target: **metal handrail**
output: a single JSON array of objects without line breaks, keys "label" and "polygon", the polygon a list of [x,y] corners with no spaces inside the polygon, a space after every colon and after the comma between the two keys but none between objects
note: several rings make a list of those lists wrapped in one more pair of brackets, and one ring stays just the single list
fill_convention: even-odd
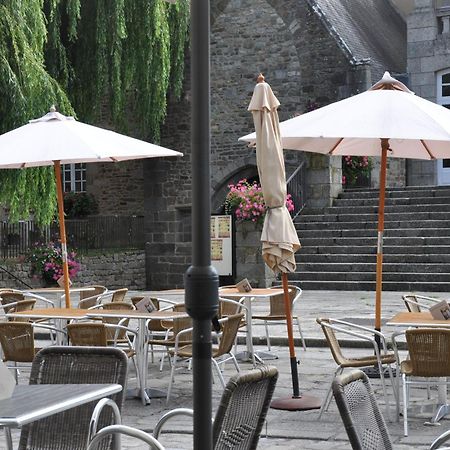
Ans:
[{"label": "metal handrail", "polygon": [[306,193],[305,166],[305,161],[302,161],[293,173],[291,174],[286,183],[287,185],[287,191],[291,196],[293,200],[295,209],[293,213],[293,219],[295,219],[302,211],[306,205],[305,197]]}]

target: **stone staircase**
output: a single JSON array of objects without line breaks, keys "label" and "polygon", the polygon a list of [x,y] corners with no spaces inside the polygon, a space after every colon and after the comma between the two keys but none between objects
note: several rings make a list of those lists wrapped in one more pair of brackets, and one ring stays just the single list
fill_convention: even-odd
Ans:
[{"label": "stone staircase", "polygon": [[[378,189],[359,189],[344,191],[331,207],[318,209],[306,208],[295,222],[302,248],[296,253],[297,267],[296,273],[289,276],[289,281],[297,284],[304,289],[319,290],[375,290],[377,226]],[[440,187],[426,187],[394,188],[386,189],[383,279],[383,290],[402,291],[450,291],[450,185]]]}]

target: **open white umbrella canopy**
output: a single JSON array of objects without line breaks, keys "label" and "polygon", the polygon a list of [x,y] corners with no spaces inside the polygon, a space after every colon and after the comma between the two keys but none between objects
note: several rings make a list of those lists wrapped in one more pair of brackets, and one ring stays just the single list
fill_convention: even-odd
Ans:
[{"label": "open white umbrella canopy", "polygon": [[[333,155],[381,156],[380,138],[388,138],[390,146],[388,157],[423,159],[449,158],[450,126],[450,110],[415,95],[386,72],[383,78],[369,90],[362,93],[290,119],[280,123],[280,132],[283,148]],[[239,139],[251,143],[256,143],[256,134],[252,133]]]},{"label": "open white umbrella canopy", "polygon": [[[375,328],[379,330],[381,326],[381,305],[385,188],[387,157],[419,159],[430,159],[450,158],[450,110],[415,95],[404,85],[386,72],[381,80],[365,92],[280,123],[280,133],[283,148],[332,155],[381,156],[380,175],[380,194],[379,198],[375,320]],[[252,133],[239,139],[252,144],[256,144],[256,134]]]},{"label": "open white umbrella canopy", "polygon": [[61,178],[61,164],[96,162],[116,162],[128,160],[157,157],[182,156],[182,153],[159,146],[114,132],[80,122],[71,117],[65,116],[59,113],[52,107],[49,113],[41,118],[32,120],[27,124],[11,131],[0,135],[0,168],[15,169],[54,165],[58,199],[58,206],[63,265],[66,306],[70,308],[69,277],[67,259],[67,251],[63,204],[63,198]]}]

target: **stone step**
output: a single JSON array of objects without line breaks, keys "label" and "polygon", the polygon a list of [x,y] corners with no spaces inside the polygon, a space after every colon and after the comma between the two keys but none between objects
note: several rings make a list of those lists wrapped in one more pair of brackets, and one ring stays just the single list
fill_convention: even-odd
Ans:
[{"label": "stone step", "polygon": [[[303,247],[314,246],[330,247],[333,246],[350,246],[350,247],[359,245],[362,247],[371,247],[377,245],[377,238],[375,235],[371,237],[369,236],[363,239],[356,237],[325,237],[301,238],[301,243]],[[433,246],[450,246],[450,237],[442,236],[444,237],[385,237],[383,243],[384,246],[408,246],[412,247]],[[433,254],[433,249],[429,247],[428,251]]]},{"label": "stone step", "polygon": [[[358,272],[354,271],[350,272],[314,271],[308,271],[306,272],[295,272],[291,278],[294,280],[298,278],[294,275],[299,273],[299,278],[303,280],[318,281],[329,281],[333,280],[340,281],[368,281],[375,282],[376,278],[376,272]],[[383,281],[396,282],[430,282],[430,273],[416,272],[405,272],[401,273],[393,272],[387,272],[383,271]],[[433,283],[437,282],[442,283],[446,282],[450,284],[450,275],[447,273],[433,273],[431,278]]]},{"label": "stone step", "polygon": [[[372,254],[341,254],[321,253],[319,254],[303,253],[303,247],[295,255],[295,257],[297,264],[306,263],[325,263],[334,264],[345,263],[350,261],[353,263],[365,263],[372,264],[376,262],[376,255],[374,251]],[[401,263],[405,264],[409,263],[418,264],[442,263],[446,264],[450,264],[450,254],[384,254],[383,260],[384,264],[395,263]]]},{"label": "stone step", "polygon": [[[409,197],[387,198],[385,201],[385,207],[389,206],[412,205],[419,205],[450,204],[450,197],[444,196],[446,197]],[[362,203],[367,206],[377,207],[379,203],[377,198],[364,198],[357,197],[353,198],[338,198],[333,201],[333,206],[338,207],[346,206],[347,207],[359,207]]]},{"label": "stone step", "polygon": [[[347,206],[335,206],[324,208],[308,208],[303,211],[302,216],[311,215],[341,215],[354,214],[361,215],[359,214],[369,215],[371,214],[376,215],[378,212],[378,205],[368,205],[364,202],[358,202],[358,204]],[[450,213],[450,203],[439,203],[426,206],[422,205],[411,204],[405,205],[385,205],[385,215],[407,213],[422,213],[426,211],[428,213]]]},{"label": "stone step", "polygon": [[[315,210],[316,214],[309,213],[311,211],[305,209],[305,213],[301,214],[296,220],[296,222],[353,222],[358,223],[373,222],[377,222],[378,218],[376,213],[361,213],[354,211],[353,213],[339,214],[335,213],[331,214],[325,214],[323,211]],[[385,214],[385,221],[423,221],[427,220],[446,221],[450,221],[450,212],[438,212],[434,211],[430,212],[426,210],[425,211],[415,212],[389,212]]]},{"label": "stone step", "polygon": [[[386,199],[390,198],[413,197],[450,197],[450,186],[442,186],[438,187],[432,186],[434,187],[423,187],[401,188],[396,189],[388,188],[385,192]],[[350,189],[342,192],[339,196],[339,198],[379,198],[379,189]]]},{"label": "stone step", "polygon": [[[358,221],[352,222],[322,222],[296,221],[294,223],[297,230],[315,230],[340,229],[345,230],[356,229],[363,230],[361,229],[373,230],[377,229],[377,221],[365,222]],[[448,220],[409,220],[405,221],[385,221],[385,230],[394,229],[410,229],[419,228],[417,229],[430,228],[435,229],[450,228],[450,224]]]},{"label": "stone step", "polygon": [[[372,254],[376,254],[376,246],[368,247],[360,245],[355,245],[351,246],[347,245],[334,245],[329,247],[319,246],[310,246],[302,245],[301,253],[306,254]],[[394,245],[383,245],[383,253],[386,255],[401,255],[424,254],[429,254],[431,253],[436,255],[443,254],[450,254],[450,245],[444,245],[422,246]]]},{"label": "stone step", "polygon": [[[431,237],[450,236],[450,228],[426,228],[422,229],[418,228],[407,228],[405,229],[397,228],[385,230],[384,236],[392,238],[399,237]],[[327,237],[352,237],[363,238],[376,236],[376,228],[371,229],[324,229],[320,230],[320,236],[324,238]],[[319,234],[317,229],[311,229],[307,230],[298,230],[299,237],[301,240],[307,238],[314,238]]]},{"label": "stone step", "polygon": [[[375,292],[376,285],[375,282],[349,281],[334,281],[332,280],[314,281],[303,279],[302,280],[294,279],[294,274],[289,275],[289,283],[296,284],[304,290],[328,290],[369,291]],[[424,283],[420,282],[388,282],[383,281],[383,291],[399,291],[399,297],[401,293],[410,292],[450,292],[450,283],[447,282],[439,283],[433,281]]]},{"label": "stone step", "polygon": [[[336,263],[324,262],[298,262],[296,271],[304,273],[309,272],[334,272],[357,272],[355,273],[367,272],[376,273],[376,257],[373,256],[371,263],[359,262],[355,262],[349,258],[347,262]],[[383,273],[403,273],[446,274],[450,283],[450,263],[419,263],[412,258],[408,263],[389,263],[383,260]]]}]

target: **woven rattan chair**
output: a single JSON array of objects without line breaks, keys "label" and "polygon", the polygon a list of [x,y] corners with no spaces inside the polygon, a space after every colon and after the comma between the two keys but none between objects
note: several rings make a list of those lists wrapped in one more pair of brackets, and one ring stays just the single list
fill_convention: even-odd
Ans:
[{"label": "woven rattan chair", "polygon": [[[270,351],[271,349],[269,330],[268,324],[278,324],[281,322],[286,322],[286,317],[284,301],[284,293],[269,297],[270,305],[270,309],[268,314],[262,315],[257,315],[253,314],[252,320],[262,320],[264,323],[268,350]],[[294,311],[296,305],[303,291],[298,287],[293,285],[289,285],[289,297],[291,306],[292,320],[296,322],[304,351],[306,350],[306,346],[302,330],[301,328],[299,316]],[[278,289],[283,286],[277,286],[273,288]]]},{"label": "woven rattan chair", "polygon": [[[219,320],[222,330],[218,345],[212,345],[212,361],[222,385],[225,389],[225,382],[221,370],[221,366],[231,359],[238,373],[240,369],[232,350],[240,324],[245,314],[241,313],[224,318]],[[180,346],[180,342],[184,342],[184,336],[188,334],[192,335],[192,328],[180,331],[177,335],[175,341],[175,347],[168,352],[171,356],[171,375],[167,395],[167,402],[169,401],[174,381],[177,363],[179,359],[191,359],[193,350],[192,344]]]},{"label": "woven rattan chair", "polygon": [[420,312],[423,310],[428,310],[432,306],[436,304],[441,302],[442,300],[430,297],[414,294],[407,294],[402,296],[404,302],[406,307],[409,312]]},{"label": "woven rattan chair", "polygon": [[[252,450],[257,448],[260,435],[275,387],[278,376],[278,371],[275,367],[267,366],[263,366],[247,372],[242,372],[230,378],[222,395],[220,403],[216,413],[213,425],[213,449],[218,450],[226,449],[241,450]],[[170,411],[163,416],[154,428],[154,437],[159,439],[162,428],[169,419],[181,415],[193,416],[193,411],[185,408],[181,408]]]},{"label": "woven rattan chair", "polygon": [[[14,302],[7,303],[7,313],[14,313],[24,311],[28,311],[34,309],[37,300],[31,299],[26,300],[22,300]],[[32,319],[25,317],[8,317],[8,321],[26,322],[30,322]]]},{"label": "woven rattan chair", "polygon": [[106,293],[101,296],[101,301],[116,302],[124,302],[125,300],[126,295],[128,292],[128,288],[122,288],[115,290],[106,292]]},{"label": "woven rattan chair", "polygon": [[[358,368],[375,366],[378,368],[387,410],[389,413],[389,403],[384,376],[384,368],[387,366],[397,406],[398,393],[391,365],[396,362],[396,356],[394,352],[388,351],[387,343],[383,335],[379,332],[372,329],[344,321],[335,319],[316,318],[316,322],[321,326],[334,360],[338,366],[333,374],[333,378],[343,372],[345,368]],[[373,348],[373,353],[361,356],[352,356],[344,355],[338,336],[356,338],[370,343]],[[323,401],[319,414],[319,420],[324,412],[328,409],[331,399],[331,385]],[[376,341],[375,336],[380,339],[381,349]]]},{"label": "woven rattan chair", "polygon": [[20,321],[0,322],[0,343],[2,350],[4,362],[10,362],[14,363],[14,367],[16,382],[18,382],[18,371],[23,368],[30,368],[26,364],[32,362],[38,349],[35,348],[34,327],[49,329],[53,332],[57,332],[64,333],[50,326],[42,324],[36,324]]},{"label": "woven rattan chair", "polygon": [[[160,371],[162,371],[166,354],[169,355],[169,350],[174,347],[177,336],[181,331],[192,328],[192,319],[189,317],[178,318],[171,320],[162,320],[161,323],[166,330],[166,334],[163,339],[151,337],[146,341],[147,348],[153,349],[154,346],[162,346],[166,349],[161,358],[160,367]],[[179,340],[179,344],[180,346],[192,344],[192,332],[183,334],[183,341]],[[175,304],[172,309],[181,312],[185,311],[185,304]]]},{"label": "woven rattan chair", "polygon": [[404,435],[408,436],[408,421],[409,387],[414,384],[419,385],[429,385],[432,378],[436,378],[436,385],[439,377],[450,377],[450,330],[435,328],[431,329],[423,328],[405,330],[406,339],[409,354],[408,358],[400,363],[400,370],[402,377]]},{"label": "woven rattan chair", "polygon": [[104,294],[109,290],[104,286],[98,285],[86,286],[94,290],[85,291],[81,291],[79,295],[79,302],[78,307],[82,309],[87,309],[100,303],[103,294]]},{"label": "woven rattan chair", "polygon": [[392,450],[392,445],[388,430],[379,408],[373,391],[367,376],[361,370],[357,370],[335,377],[332,385],[333,393],[337,405],[353,450]]},{"label": "woven rattan chair", "polygon": [[[30,384],[81,384],[85,383],[102,384],[116,383],[123,386],[123,391],[110,396],[121,410],[123,402],[126,383],[127,369],[127,358],[123,351],[117,348],[56,346],[46,348],[37,353],[32,365]],[[84,405],[34,422],[22,428],[19,445],[19,450],[37,449],[58,450],[85,450],[87,445],[90,420],[97,402],[91,402]],[[115,422],[113,411],[107,409],[101,415],[99,421],[99,428],[109,425]],[[105,439],[99,448],[106,450],[112,449],[112,439]]]}]

